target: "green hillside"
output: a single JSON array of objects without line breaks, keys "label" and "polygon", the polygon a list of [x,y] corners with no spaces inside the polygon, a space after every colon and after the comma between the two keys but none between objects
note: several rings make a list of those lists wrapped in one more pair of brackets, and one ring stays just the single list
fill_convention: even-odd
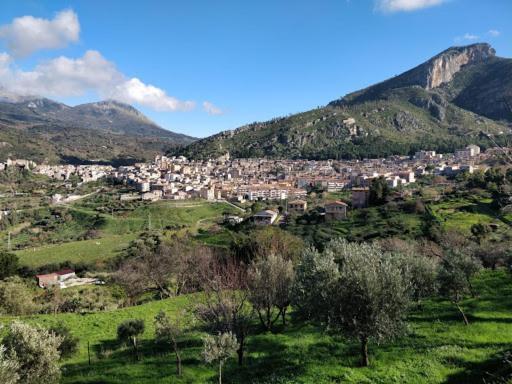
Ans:
[{"label": "green hillside", "polygon": [[[255,322],[248,343],[248,353],[245,365],[239,368],[234,360],[227,363],[224,376],[228,383],[316,383],[320,384],[345,383],[398,383],[431,384],[438,383],[453,384],[458,383],[475,384],[499,372],[503,352],[512,344],[512,310],[510,276],[504,271],[485,271],[473,283],[479,297],[466,300],[461,304],[467,309],[471,324],[465,327],[454,306],[448,302],[435,299],[425,302],[421,310],[415,310],[409,316],[410,327],[407,335],[393,343],[380,346],[370,345],[372,364],[369,368],[358,368],[357,345],[311,325],[295,321],[285,328],[279,328],[276,333],[264,333]],[[62,362],[63,378],[62,383],[85,384],[102,383],[107,384],[210,383],[216,382],[216,368],[201,362],[201,328],[190,321],[190,331],[183,343],[183,378],[176,378],[173,354],[154,344],[153,317],[162,309],[175,317],[183,308],[190,308],[200,298],[196,295],[189,295],[118,310],[84,315],[76,314],[41,315],[21,318],[29,322],[48,326],[62,322],[80,339],[79,353]],[[116,326],[131,317],[145,319],[146,330],[142,338],[142,360],[136,363],[129,350],[119,347],[116,341]],[[87,345],[89,341],[91,354],[91,366],[88,365]],[[12,319],[4,316],[0,321],[6,323]]]},{"label": "green hillside", "polygon": [[[423,64],[403,74],[362,90],[352,93],[321,108],[265,122],[258,122],[200,140],[177,152],[193,158],[203,158],[221,155],[228,151],[236,157],[314,158],[318,159],[380,157],[395,154],[409,154],[419,149],[431,149],[443,152],[451,152],[470,143],[480,144],[484,148],[492,144],[480,133],[484,132],[495,135],[497,141],[506,142],[511,136],[512,110],[511,88],[512,80],[512,59],[495,57],[493,48],[485,44],[476,44],[471,46],[450,48]],[[467,64],[458,67],[459,60],[466,60]],[[443,72],[435,71],[437,67],[446,68]]]}]

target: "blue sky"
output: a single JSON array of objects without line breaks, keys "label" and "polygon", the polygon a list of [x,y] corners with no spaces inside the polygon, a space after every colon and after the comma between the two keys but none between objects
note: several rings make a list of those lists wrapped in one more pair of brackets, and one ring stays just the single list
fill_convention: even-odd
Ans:
[{"label": "blue sky", "polygon": [[[248,123],[311,109],[351,92],[407,70],[450,46],[486,41],[492,44],[500,56],[512,58],[512,0],[378,0],[202,1],[111,1],[107,0],[71,1],[1,0],[0,5],[0,86],[21,93],[35,92],[73,105],[106,97],[114,97],[134,105],[163,127],[178,132],[201,137]],[[28,23],[16,23],[14,19],[30,15]],[[22,28],[32,28],[29,34]]]}]

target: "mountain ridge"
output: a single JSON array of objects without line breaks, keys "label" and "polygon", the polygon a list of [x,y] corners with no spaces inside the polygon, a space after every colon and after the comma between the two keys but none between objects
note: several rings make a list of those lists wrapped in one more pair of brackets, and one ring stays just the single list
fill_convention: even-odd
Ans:
[{"label": "mountain ridge", "polygon": [[[254,156],[308,158],[346,158],[377,157],[395,154],[406,154],[425,147],[448,151],[469,143],[486,144],[482,131],[499,136],[511,134],[512,112],[502,100],[512,100],[512,59],[498,57],[492,47],[485,42],[459,47],[450,47],[421,64],[399,75],[332,101],[323,107],[285,117],[247,125],[194,142],[178,152],[188,156],[201,158],[219,155],[228,150],[234,157],[250,157]],[[485,101],[483,96],[474,94],[485,90]],[[481,101],[475,104],[474,98]]]},{"label": "mountain ridge", "polygon": [[43,97],[33,96],[21,96],[0,88],[0,142],[4,143],[0,152],[0,160],[10,156],[15,157],[31,156],[34,160],[51,162],[86,161],[93,159],[105,162],[121,158],[143,160],[147,160],[155,155],[181,145],[185,145],[195,140],[195,138],[163,129],[132,106],[115,100],[107,100],[71,106]]}]

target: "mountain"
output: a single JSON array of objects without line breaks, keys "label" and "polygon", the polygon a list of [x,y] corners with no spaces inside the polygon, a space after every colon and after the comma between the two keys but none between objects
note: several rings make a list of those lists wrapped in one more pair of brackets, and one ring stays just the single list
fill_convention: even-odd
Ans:
[{"label": "mountain", "polygon": [[0,89],[0,161],[7,157],[28,157],[37,161],[64,162],[81,162],[90,160],[108,162],[115,161],[119,162],[149,159],[155,155],[192,142],[195,138],[165,130],[157,125],[132,106],[112,100],[84,104],[73,107],[45,98],[33,96],[21,96]]},{"label": "mountain", "polygon": [[178,152],[187,156],[201,158],[220,155],[228,151],[235,157],[251,157],[256,156],[306,158],[354,158],[387,156],[393,154],[407,154],[421,148],[442,151],[451,151],[469,143],[476,143],[485,147],[491,144],[482,132],[494,135],[496,140],[505,140],[512,132],[512,59],[497,57],[493,48],[489,44],[481,43],[462,47],[449,48],[422,64],[402,74],[329,103],[324,107],[301,113],[264,122],[257,122],[194,142]]}]

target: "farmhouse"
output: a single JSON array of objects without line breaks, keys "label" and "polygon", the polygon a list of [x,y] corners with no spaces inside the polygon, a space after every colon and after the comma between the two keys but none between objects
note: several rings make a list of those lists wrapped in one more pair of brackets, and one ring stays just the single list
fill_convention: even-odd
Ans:
[{"label": "farmhouse", "polygon": [[41,288],[59,287],[61,289],[76,286],[92,284],[104,284],[96,278],[80,278],[76,276],[75,272],[71,269],[64,269],[59,271],[47,274],[36,275],[36,279],[38,280],[38,286]]},{"label": "farmhouse", "polygon": [[326,221],[330,221],[343,220],[347,218],[347,204],[341,201],[335,201],[325,205],[325,217]]},{"label": "farmhouse", "polygon": [[269,225],[273,224],[276,219],[278,215],[278,213],[274,211],[270,210],[264,210],[257,213],[252,217],[253,221],[256,225]]},{"label": "farmhouse", "polygon": [[303,200],[296,200],[289,202],[288,207],[289,212],[293,213],[302,214],[306,212],[307,208],[307,202]]},{"label": "farmhouse", "polygon": [[60,283],[71,278],[76,278],[76,275],[74,271],[70,269],[64,269],[53,273],[36,275],[38,282],[39,287],[43,288],[47,288],[51,286],[60,285]]}]

